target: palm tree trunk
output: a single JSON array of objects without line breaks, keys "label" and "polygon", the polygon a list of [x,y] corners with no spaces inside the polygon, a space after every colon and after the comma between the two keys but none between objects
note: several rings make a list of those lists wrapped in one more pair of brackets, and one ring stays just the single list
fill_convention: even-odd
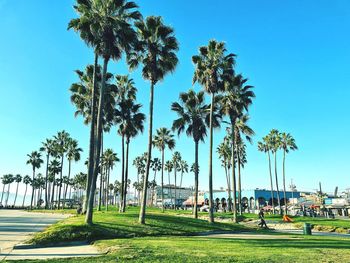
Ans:
[{"label": "palm tree trunk", "polygon": [[31,199],[30,210],[32,210],[33,203],[34,197],[34,190],[35,192],[34,185],[35,173],[35,169],[33,166],[33,171],[32,186],[32,194]]},{"label": "palm tree trunk", "polygon": [[211,93],[211,97],[210,114],[210,122],[209,126],[210,130],[209,152],[209,222],[212,223],[214,222],[213,200],[213,185],[212,170],[212,166],[213,138],[213,120],[214,100],[214,93]]},{"label": "palm tree trunk", "polygon": [[124,197],[124,193],[125,175],[125,137],[123,133],[122,136],[122,170],[121,187],[121,195],[119,208],[119,212],[121,212],[123,211]]},{"label": "palm tree trunk", "polygon": [[4,182],[3,187],[1,198],[0,204],[2,204],[4,194],[5,188],[5,184]]},{"label": "palm tree trunk", "polygon": [[[226,163],[226,159],[224,165],[226,179],[227,183],[227,189],[228,197],[229,199],[227,200],[229,204],[230,194],[230,185],[229,178],[228,169]],[[230,210],[230,204],[228,207],[228,210]]]},{"label": "palm tree trunk", "polygon": [[164,194],[163,190],[164,182],[164,149],[162,149],[161,154],[162,163],[161,174],[161,192],[162,208],[162,212],[164,212]]},{"label": "palm tree trunk", "polygon": [[109,193],[109,185],[110,171],[110,167],[108,167],[106,177],[107,177],[106,180],[106,196],[105,198],[106,202],[106,206],[105,204],[106,211],[108,211],[108,207]]},{"label": "palm tree trunk", "polygon": [[92,180],[94,171],[93,172],[94,166],[95,141],[96,133],[95,135],[96,115],[96,99],[97,83],[96,78],[97,80],[97,70],[96,70],[98,66],[98,57],[97,52],[95,52],[94,63],[93,83],[92,90],[92,114],[91,112],[92,117],[90,127],[89,153],[88,169],[88,173],[86,187],[86,192],[83,204],[82,212],[85,214],[86,212]]},{"label": "palm tree trunk", "polygon": [[54,205],[55,189],[55,182],[52,182],[52,186],[51,199],[51,209],[55,208],[53,207]]},{"label": "palm tree trunk", "polygon": [[274,152],[275,166],[275,174],[276,188],[277,192],[278,204],[280,210],[279,211],[280,215],[282,213],[281,208],[280,199],[280,195],[278,183],[277,168],[277,151]]},{"label": "palm tree trunk", "polygon": [[127,184],[128,178],[128,165],[129,149],[129,145],[130,141],[128,137],[126,140],[126,152],[125,169],[125,173],[124,192],[123,203],[122,212],[125,212],[126,208],[127,188],[128,182]]},{"label": "palm tree trunk", "polygon": [[287,206],[286,191],[286,184],[285,169],[285,160],[286,152],[284,149],[283,154],[283,186],[284,190],[283,188],[284,192],[284,204],[285,208],[284,210],[286,216],[287,214]]},{"label": "palm tree trunk", "polygon": [[236,183],[235,164],[235,152],[234,147],[235,143],[234,136],[234,126],[235,126],[234,122],[232,122],[231,126],[231,130],[232,142],[231,149],[232,161],[231,159],[232,165],[231,163],[232,171],[232,181],[233,199],[233,222],[236,223],[237,223],[237,196]]},{"label": "palm tree trunk", "polygon": [[10,187],[11,183],[8,184],[7,197],[5,203],[5,208],[7,206],[10,192]]},{"label": "palm tree trunk", "polygon": [[45,181],[45,209],[49,208],[48,207],[48,177],[49,161],[49,156],[51,155],[47,154],[46,170]]},{"label": "palm tree trunk", "polygon": [[102,120],[103,112],[104,98],[105,94],[106,78],[107,69],[109,58],[104,58],[104,60],[102,80],[101,90],[99,100],[99,104],[97,122],[97,135],[95,139],[96,153],[95,157],[96,156],[94,165],[93,174],[89,196],[89,198],[86,215],[85,222],[86,223],[90,225],[92,224],[93,209],[94,199],[96,187],[96,183],[98,172],[98,168],[100,160],[101,144],[102,130],[103,124]]},{"label": "palm tree trunk", "polygon": [[241,165],[240,156],[239,152],[238,145],[236,145],[237,159],[238,178],[238,199],[239,207],[238,205],[239,210],[239,214],[242,215],[242,207],[241,190]]},{"label": "palm tree trunk", "polygon": [[103,185],[102,187],[103,174],[104,168],[101,164],[100,169],[100,180],[99,191],[98,206],[97,211],[101,211],[102,194],[102,189]]},{"label": "palm tree trunk", "polygon": [[153,118],[153,110],[154,90],[154,84],[152,81],[151,85],[150,90],[149,119],[148,141],[148,148],[147,161],[145,175],[143,185],[143,190],[141,206],[139,216],[139,223],[141,224],[145,224],[146,200],[147,202],[147,187],[149,174],[151,158],[152,154],[152,138]]},{"label": "palm tree trunk", "polygon": [[[228,190],[229,192],[228,199],[229,197],[228,202],[228,211],[230,211],[231,213],[232,209],[232,198],[231,185],[231,181],[230,166],[228,166]],[[231,160],[228,160],[228,162],[231,162]]]},{"label": "palm tree trunk", "polygon": [[68,187],[68,183],[70,178],[71,170],[71,160],[69,160],[69,164],[68,175],[67,183],[64,191],[64,197],[63,208],[65,207],[65,203]]},{"label": "palm tree trunk", "polygon": [[18,192],[19,182],[17,184],[15,197],[14,201],[14,205],[13,205],[15,208],[17,196]]},{"label": "palm tree trunk", "polygon": [[198,218],[198,184],[198,177],[199,172],[198,165],[198,149],[199,145],[198,141],[195,141],[195,191],[194,206],[193,211],[194,209],[194,218]]},{"label": "palm tree trunk", "polygon": [[269,169],[270,178],[271,192],[271,203],[273,211],[273,214],[275,214],[274,196],[273,189],[273,182],[272,175],[271,164],[270,151],[268,151],[268,155]]},{"label": "palm tree trunk", "polygon": [[63,169],[64,155],[64,153],[62,153],[61,160],[61,165],[60,178],[60,182],[58,192],[58,209],[60,209],[61,198],[62,186]]},{"label": "palm tree trunk", "polygon": [[25,193],[23,198],[22,207],[24,207],[24,205],[26,197],[28,184],[26,184]]},{"label": "palm tree trunk", "polygon": [[176,187],[177,183],[177,163],[176,166],[174,168],[174,176],[175,180],[174,193],[174,210],[176,210],[177,200],[177,185]]}]

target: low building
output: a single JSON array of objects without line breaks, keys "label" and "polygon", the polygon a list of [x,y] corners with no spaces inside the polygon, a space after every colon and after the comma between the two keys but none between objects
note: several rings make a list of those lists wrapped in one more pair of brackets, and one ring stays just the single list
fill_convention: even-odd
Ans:
[{"label": "low building", "polygon": [[[168,184],[163,186],[163,190],[164,202],[165,206],[171,206],[175,204],[175,193],[176,195],[176,205],[181,206],[183,202],[193,195],[193,189],[191,188],[185,187],[181,187],[177,186],[175,189],[175,186],[171,184],[171,185]],[[161,186],[157,186],[153,200],[153,204],[159,206],[161,206],[162,196],[162,188]]]}]

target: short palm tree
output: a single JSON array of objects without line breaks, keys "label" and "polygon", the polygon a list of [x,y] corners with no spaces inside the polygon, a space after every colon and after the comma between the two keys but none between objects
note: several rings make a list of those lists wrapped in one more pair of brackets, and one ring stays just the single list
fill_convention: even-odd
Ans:
[{"label": "short palm tree", "polygon": [[18,190],[19,183],[22,181],[22,176],[19,174],[17,174],[14,178],[14,182],[18,183],[17,184],[15,197],[13,206],[15,207],[17,198]]},{"label": "short palm tree", "polygon": [[273,191],[273,183],[272,174],[271,163],[270,150],[268,142],[268,138],[266,135],[261,142],[258,142],[258,150],[262,152],[267,154],[269,166],[270,185],[271,195],[271,202],[273,213],[275,214],[274,194]]},{"label": "short palm tree", "polygon": [[164,166],[165,150],[167,147],[170,151],[171,150],[175,148],[175,141],[173,138],[174,136],[169,129],[168,129],[164,127],[157,129],[156,134],[153,139],[153,145],[157,148],[158,148],[161,153],[161,190],[162,208],[163,213],[164,211],[164,193],[163,189],[164,183]]},{"label": "short palm tree", "polygon": [[[205,103],[205,98],[203,90],[197,93],[191,89],[186,93],[180,93],[179,102],[173,102],[171,109],[178,115],[178,119],[174,120],[173,123],[172,129],[177,131],[179,136],[182,132],[186,132],[186,135],[192,137],[194,141],[195,147],[195,165],[198,166],[198,161],[199,143],[200,141],[204,142],[204,140],[207,134],[207,121],[209,117],[210,111],[210,106]],[[194,217],[198,219],[198,213],[197,209],[198,203],[198,189],[199,173],[198,170],[195,174],[195,188],[194,211]]]},{"label": "short palm tree", "polygon": [[25,191],[22,204],[22,207],[24,207],[26,197],[28,185],[29,184],[31,183],[31,179],[29,175],[25,175],[23,178],[23,180],[22,180],[25,185]]},{"label": "short palm tree", "polygon": [[277,196],[280,215],[282,212],[281,206],[280,199],[281,201],[280,194],[278,181],[277,166],[277,153],[281,146],[281,139],[280,132],[276,129],[272,129],[268,135],[268,144],[270,149],[274,156],[275,179],[277,194]]},{"label": "short palm tree", "polygon": [[287,205],[286,190],[286,186],[285,167],[285,162],[286,154],[291,150],[293,151],[298,149],[297,144],[296,146],[295,140],[290,133],[281,133],[281,142],[280,146],[283,151],[283,184],[284,198],[285,214],[287,214]]},{"label": "short palm tree", "polygon": [[[31,165],[32,167],[33,174],[32,177],[32,182],[34,182],[35,176],[35,171],[40,168],[43,161],[41,158],[41,153],[37,151],[33,151],[31,154],[27,154],[28,158],[28,159],[26,163]],[[30,208],[31,210],[33,206],[34,194],[34,187],[32,187],[32,192]]]},{"label": "short palm tree", "polygon": [[1,198],[0,204],[2,205],[4,193],[5,191],[5,187],[7,184],[7,175],[3,175],[1,178],[1,181],[3,185],[3,188]]},{"label": "short palm tree", "polygon": [[[66,156],[68,160],[68,170],[67,183],[70,179],[71,173],[71,165],[72,161],[77,162],[80,160],[81,156],[81,154],[79,154],[83,151],[78,145],[78,141],[70,138],[67,143],[67,149]],[[63,196],[64,198],[63,207],[64,209],[66,197],[68,188],[68,184],[65,184],[64,194]]]},{"label": "short palm tree", "polygon": [[14,182],[15,178],[12,174],[6,174],[8,175],[4,175],[5,179],[5,184],[7,184],[8,185],[7,194],[5,202],[5,208],[8,204],[8,202],[10,191],[10,187],[13,182]]},{"label": "short palm tree", "polygon": [[231,206],[231,202],[232,198],[231,193],[230,171],[231,165],[231,150],[230,141],[229,139],[226,135],[223,141],[223,142],[219,144],[217,148],[217,152],[221,161],[223,167],[224,167],[227,184],[228,198],[228,208],[230,212],[232,208]]},{"label": "short palm tree", "polygon": [[51,204],[51,209],[53,209],[53,205],[55,196],[55,189],[56,183],[55,185],[56,179],[56,175],[60,173],[61,169],[61,165],[59,161],[55,159],[51,161],[49,167],[49,176],[48,180],[51,184],[51,195],[49,199],[49,200]]},{"label": "short palm tree", "polygon": [[174,166],[173,165],[172,161],[171,160],[167,160],[169,161],[166,161],[164,167],[165,171],[169,172],[168,173],[168,185],[170,200],[171,205],[172,203],[172,196],[171,185],[170,187],[171,183],[170,175]]},{"label": "short palm tree", "polygon": [[135,68],[141,62],[143,65],[142,72],[143,78],[150,81],[149,125],[148,140],[148,154],[147,159],[146,172],[143,184],[143,192],[139,220],[141,224],[145,224],[145,217],[147,194],[147,186],[149,175],[152,147],[153,110],[154,92],[154,87],[159,81],[163,80],[167,73],[174,71],[178,61],[178,59],[175,52],[178,50],[178,44],[174,35],[174,31],[171,27],[164,25],[161,17],[150,16],[143,21],[136,22],[135,25],[137,29],[139,42],[139,47],[138,52],[133,52],[129,54],[128,59],[131,68]]},{"label": "short palm tree", "polygon": [[[63,174],[63,170],[64,158],[68,148],[68,145],[71,139],[69,133],[63,130],[63,131],[58,132],[54,137],[56,148],[57,153],[57,157],[61,158],[60,165],[61,163],[60,176],[60,181],[62,181]],[[59,185],[58,200],[58,209],[60,209],[61,200],[62,188],[62,184]]]},{"label": "short palm tree", "polygon": [[42,146],[39,150],[46,153],[46,165],[45,184],[45,208],[48,208],[48,202],[49,204],[48,197],[48,190],[47,192],[48,186],[48,172],[50,157],[54,154],[55,142],[54,140],[50,139],[46,139],[43,143],[42,141]]},{"label": "short palm tree", "polygon": [[[106,171],[106,185],[108,189],[110,178],[110,173],[113,168],[115,165],[115,163],[120,161],[117,155],[113,150],[109,148],[110,149],[106,149],[103,155],[103,161]],[[108,210],[108,205],[109,197],[108,190],[107,188],[105,192],[106,207],[105,207],[107,212]]]},{"label": "short palm tree", "polygon": [[245,145],[242,137],[244,136],[247,141],[251,143],[252,143],[252,139],[251,137],[255,135],[254,131],[250,126],[249,128],[248,122],[250,118],[248,114],[244,114],[239,117],[235,123],[235,129],[234,133],[235,133],[236,154],[237,158],[238,178],[238,195],[239,211],[242,216],[242,208],[241,187],[241,168],[243,163],[242,161],[242,157],[244,157],[240,155],[242,147],[245,151]]},{"label": "short palm tree", "polygon": [[180,172],[180,163],[182,159],[180,152],[177,151],[173,153],[172,159],[174,175],[174,209],[177,209],[177,172]]},{"label": "short palm tree", "polygon": [[226,79],[233,75],[234,59],[235,55],[231,53],[226,55],[226,50],[224,42],[218,42],[214,40],[210,40],[208,46],[203,46],[199,48],[199,54],[192,57],[192,60],[195,65],[195,70],[193,79],[193,83],[198,82],[211,97],[211,103],[209,123],[209,129],[210,133],[209,138],[209,222],[214,222],[213,199],[213,187],[212,164],[213,142],[213,124],[215,99],[215,95],[221,90],[223,90],[226,83]]}]

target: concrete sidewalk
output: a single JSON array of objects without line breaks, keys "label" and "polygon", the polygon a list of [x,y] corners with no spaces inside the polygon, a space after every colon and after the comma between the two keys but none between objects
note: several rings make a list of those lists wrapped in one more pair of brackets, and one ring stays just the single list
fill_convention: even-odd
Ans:
[{"label": "concrete sidewalk", "polygon": [[84,245],[60,247],[37,248],[25,249],[12,249],[16,245],[22,243],[29,239],[31,235],[42,230],[58,221],[68,217],[70,215],[53,213],[43,213],[27,212],[22,210],[0,209],[0,261],[4,260],[19,259],[41,259],[61,257],[86,256],[94,256],[99,254],[95,247],[88,245]]}]

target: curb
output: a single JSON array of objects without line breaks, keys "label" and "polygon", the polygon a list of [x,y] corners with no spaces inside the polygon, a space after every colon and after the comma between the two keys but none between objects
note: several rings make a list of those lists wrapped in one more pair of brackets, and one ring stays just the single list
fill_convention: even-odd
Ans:
[{"label": "curb", "polygon": [[46,244],[43,245],[39,244],[18,244],[13,247],[13,249],[34,249],[39,248],[56,247],[60,247],[75,246],[88,245],[92,244],[86,241],[73,241],[71,242],[65,242]]}]

